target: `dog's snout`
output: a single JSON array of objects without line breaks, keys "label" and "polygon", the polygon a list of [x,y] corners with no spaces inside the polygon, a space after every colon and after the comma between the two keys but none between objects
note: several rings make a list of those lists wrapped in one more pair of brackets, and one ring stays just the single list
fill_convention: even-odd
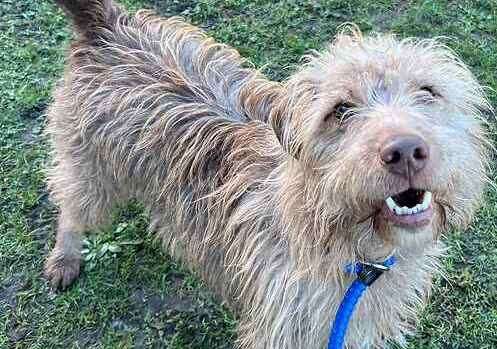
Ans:
[{"label": "dog's snout", "polygon": [[425,141],[421,137],[413,135],[398,135],[387,140],[380,148],[380,156],[384,165],[390,172],[404,177],[408,179],[420,171],[424,168],[429,158],[429,148]]}]

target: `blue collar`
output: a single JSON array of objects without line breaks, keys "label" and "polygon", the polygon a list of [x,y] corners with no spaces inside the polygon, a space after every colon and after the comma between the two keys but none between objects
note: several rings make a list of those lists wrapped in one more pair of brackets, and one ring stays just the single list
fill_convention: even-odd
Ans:
[{"label": "blue collar", "polygon": [[335,318],[330,333],[328,345],[328,349],[342,349],[344,345],[345,336],[351,316],[352,316],[356,306],[365,290],[371,285],[382,275],[384,271],[388,271],[396,262],[396,258],[392,255],[382,263],[379,264],[358,262],[354,264],[350,264],[346,266],[346,271],[349,273],[355,273],[357,277],[348,288],[336,313]]}]

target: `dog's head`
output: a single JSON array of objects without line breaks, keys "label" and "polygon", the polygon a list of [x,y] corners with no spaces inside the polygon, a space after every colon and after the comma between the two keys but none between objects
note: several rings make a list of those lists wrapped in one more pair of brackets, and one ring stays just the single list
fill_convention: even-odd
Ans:
[{"label": "dog's head", "polygon": [[289,112],[273,120],[273,125],[283,145],[306,172],[302,179],[308,186],[307,196],[313,198],[320,216],[346,230],[355,225],[369,223],[368,232],[390,242],[394,247],[433,240],[444,228],[466,226],[478,205],[486,179],[486,158],[488,143],[482,123],[482,112],[490,109],[482,89],[468,69],[449,49],[433,40],[398,40],[392,36],[378,36],[364,37],[357,31],[339,35],[327,52],[312,58],[305,68],[287,83],[291,98],[286,102]]}]

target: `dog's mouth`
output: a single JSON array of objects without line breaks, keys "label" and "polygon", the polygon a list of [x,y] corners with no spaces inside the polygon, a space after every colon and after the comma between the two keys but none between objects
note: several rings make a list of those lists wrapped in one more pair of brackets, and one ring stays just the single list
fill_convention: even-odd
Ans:
[{"label": "dog's mouth", "polygon": [[388,197],[385,201],[382,210],[384,217],[395,225],[405,227],[421,227],[430,223],[433,215],[432,202],[432,193],[429,191],[420,189],[408,188],[410,189]]}]

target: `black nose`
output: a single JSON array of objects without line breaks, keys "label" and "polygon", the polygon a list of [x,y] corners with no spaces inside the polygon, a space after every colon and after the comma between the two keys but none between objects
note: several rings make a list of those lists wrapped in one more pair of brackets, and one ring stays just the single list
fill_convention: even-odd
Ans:
[{"label": "black nose", "polygon": [[380,156],[384,165],[390,172],[404,177],[408,179],[416,174],[424,168],[429,158],[429,148],[425,141],[418,136],[412,135],[398,135],[387,140],[380,149]]}]

